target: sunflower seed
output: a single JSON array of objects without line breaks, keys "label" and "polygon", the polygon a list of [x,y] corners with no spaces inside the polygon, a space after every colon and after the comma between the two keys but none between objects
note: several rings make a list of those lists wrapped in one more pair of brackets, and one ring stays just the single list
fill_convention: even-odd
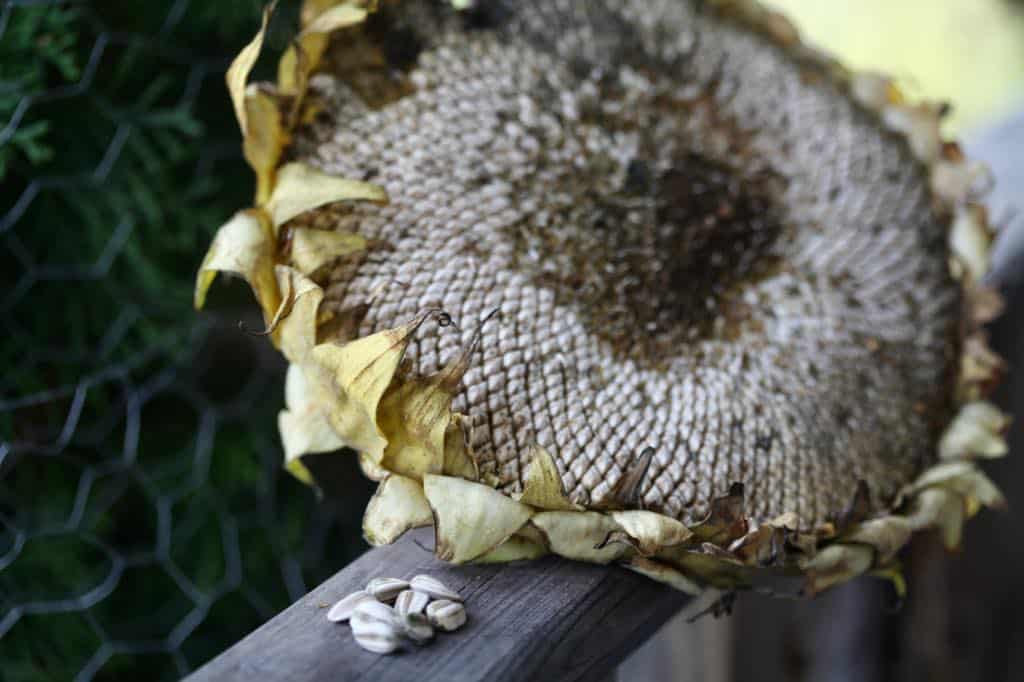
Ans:
[{"label": "sunflower seed", "polygon": [[456,592],[437,580],[429,576],[420,574],[411,579],[410,585],[413,590],[424,593],[433,599],[450,600],[448,601],[462,602],[463,598]]},{"label": "sunflower seed", "polygon": [[413,590],[405,590],[399,594],[396,599],[394,608],[399,615],[405,615],[413,613],[422,614],[431,598],[425,593]]},{"label": "sunflower seed", "polygon": [[332,622],[343,622],[348,620],[351,616],[356,606],[361,602],[367,600],[373,600],[373,596],[363,590],[359,590],[339,600],[327,613],[327,619]]},{"label": "sunflower seed", "polygon": [[463,604],[444,599],[429,603],[426,609],[426,614],[431,624],[438,628],[450,633],[462,626],[466,621],[466,613]]},{"label": "sunflower seed", "polygon": [[424,644],[434,637],[434,629],[424,614],[420,613],[408,613],[399,615],[397,620],[400,632],[404,636],[419,645]]},{"label": "sunflower seed", "polygon": [[351,615],[350,619],[354,627],[357,622],[379,622],[392,625],[396,622],[397,615],[392,607],[377,601],[371,599],[361,601],[355,606]]},{"label": "sunflower seed", "polygon": [[373,595],[379,602],[390,603],[394,601],[398,594],[410,587],[409,581],[392,578],[377,578],[370,581],[366,586],[365,591]]},{"label": "sunflower seed", "polygon": [[400,648],[402,644],[399,628],[393,620],[387,622],[376,620],[363,620],[352,617],[352,630],[355,641],[363,648],[374,653],[383,654],[391,653]]}]

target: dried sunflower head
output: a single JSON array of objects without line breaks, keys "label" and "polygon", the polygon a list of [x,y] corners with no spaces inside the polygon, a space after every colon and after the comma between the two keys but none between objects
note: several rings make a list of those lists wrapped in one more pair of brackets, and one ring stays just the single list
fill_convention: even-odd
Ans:
[{"label": "dried sunflower head", "polygon": [[998,305],[982,284],[990,236],[979,200],[985,173],[939,137],[940,106],[907,104],[892,82],[877,74],[854,74],[803,45],[787,20],[749,1],[476,2],[467,7],[412,1],[380,4],[306,2],[300,35],[282,59],[278,85],[245,85],[262,38],[243,50],[227,78],[258,182],[257,205],[225,224],[199,274],[198,303],[217,270],[239,272],[251,282],[279,347],[291,363],[280,427],[290,470],[310,482],[301,454],[355,449],[366,474],[381,483],[363,522],[370,542],[390,542],[410,527],[435,524],[439,557],[452,561],[507,561],[552,553],[593,562],[618,562],[687,590],[702,582],[728,587],[765,585],[765,578],[797,575],[810,593],[871,569],[892,575],[895,555],[914,531],[938,525],[955,546],[963,518],[1002,499],[972,460],[1005,454],[1006,418],[983,400],[1001,366],[978,329]]}]

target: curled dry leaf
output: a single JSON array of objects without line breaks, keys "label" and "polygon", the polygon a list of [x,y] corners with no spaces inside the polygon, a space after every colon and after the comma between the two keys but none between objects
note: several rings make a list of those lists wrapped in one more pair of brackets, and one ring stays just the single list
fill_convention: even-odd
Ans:
[{"label": "curled dry leaf", "polygon": [[474,560],[505,541],[527,522],[534,513],[531,508],[514,500],[487,486],[453,477],[427,474],[423,478],[424,491],[434,515],[436,531],[436,553],[439,558],[456,563]]}]

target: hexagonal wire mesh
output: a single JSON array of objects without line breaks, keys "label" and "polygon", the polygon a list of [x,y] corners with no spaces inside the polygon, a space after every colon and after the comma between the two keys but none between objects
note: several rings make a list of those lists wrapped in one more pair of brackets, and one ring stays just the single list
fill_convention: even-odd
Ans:
[{"label": "hexagonal wire mesh", "polygon": [[[258,24],[259,2],[202,3],[183,0],[137,4],[13,0],[0,8],[0,286],[0,614],[0,677],[8,681],[38,679],[155,679],[182,675],[215,655],[326,577],[359,551],[359,512],[368,494],[364,486],[353,490],[347,504],[317,504],[312,494],[282,472],[274,416],[282,403],[282,365],[266,342],[241,333],[234,322],[254,313],[242,285],[220,286],[219,316],[197,316],[191,309],[191,282],[205,246],[217,225],[246,202],[253,182],[241,158],[239,137],[224,90],[223,69]],[[284,43],[291,8],[285,8],[269,43]]]}]

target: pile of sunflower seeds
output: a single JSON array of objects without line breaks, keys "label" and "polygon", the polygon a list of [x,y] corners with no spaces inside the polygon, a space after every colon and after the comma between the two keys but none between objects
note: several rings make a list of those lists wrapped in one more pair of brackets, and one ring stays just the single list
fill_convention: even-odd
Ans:
[{"label": "pile of sunflower seeds", "polygon": [[370,581],[364,589],[348,595],[336,603],[326,614],[330,622],[349,622],[356,642],[364,649],[379,654],[389,654],[404,647],[408,643],[423,645],[432,640],[436,628],[446,632],[455,631],[467,621],[462,596],[437,580],[427,575],[417,575],[409,581],[393,578],[377,578]]}]

